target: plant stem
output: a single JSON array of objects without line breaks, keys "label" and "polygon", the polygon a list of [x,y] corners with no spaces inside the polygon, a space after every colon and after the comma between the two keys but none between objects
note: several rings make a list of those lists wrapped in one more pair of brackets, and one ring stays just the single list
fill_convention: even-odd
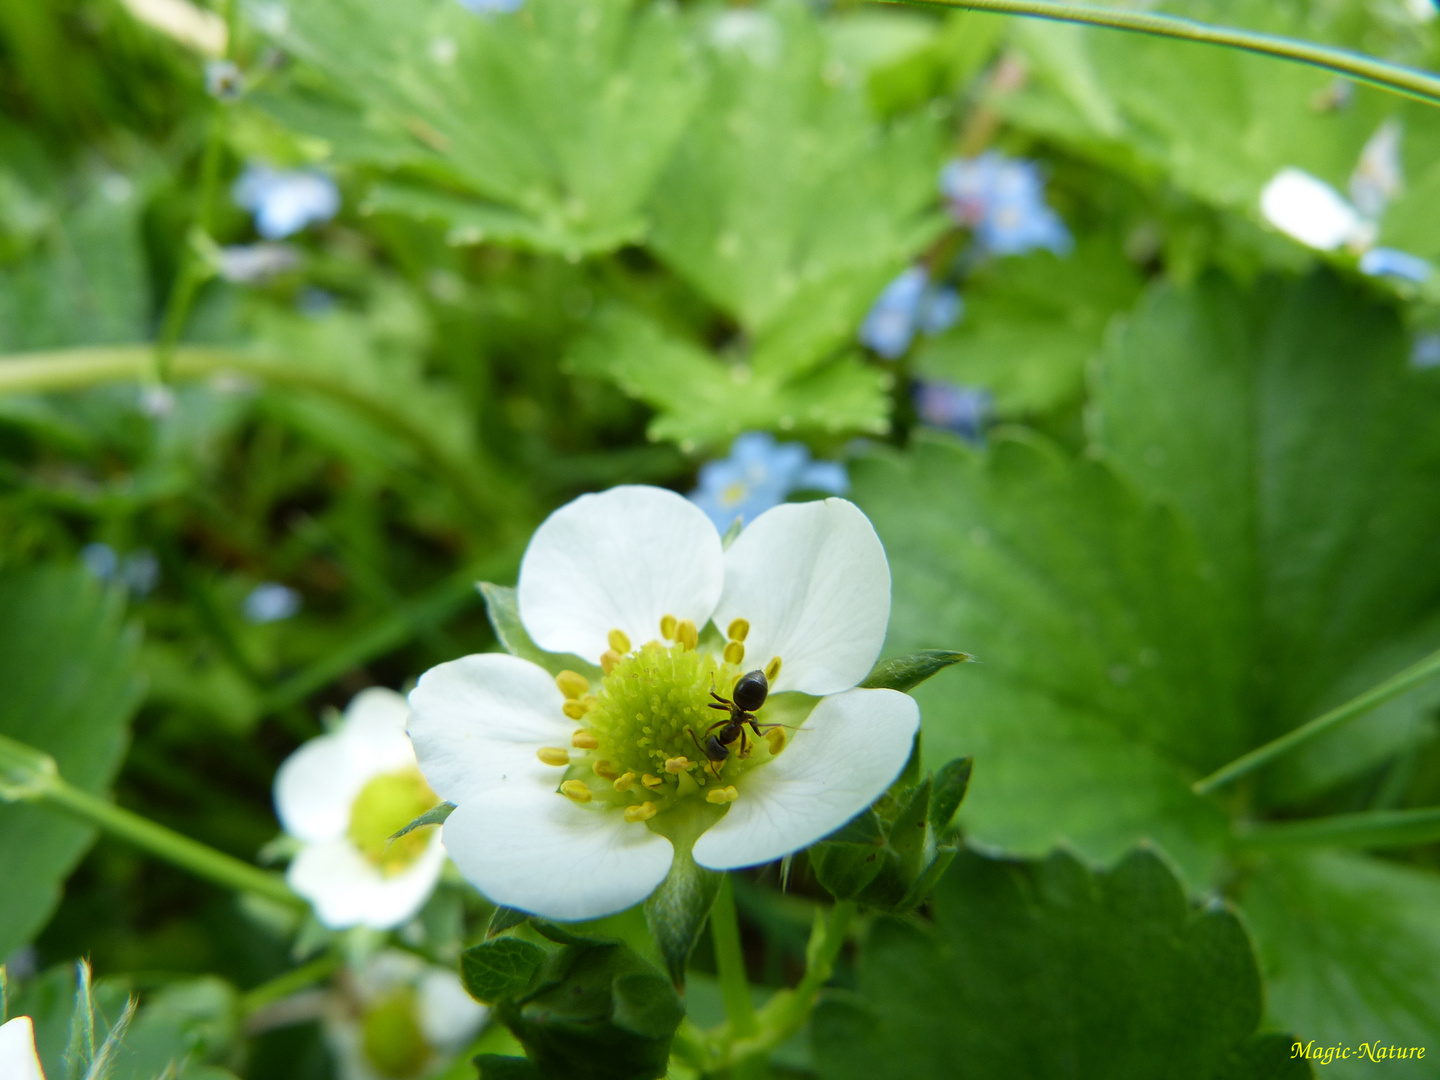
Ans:
[{"label": "plant stem", "polygon": [[1397,94],[1433,105],[1440,105],[1440,77],[1424,71],[1392,64],[1357,52],[1269,34],[1207,24],[1177,16],[1042,0],[875,0],[910,6],[972,9],[1129,31],[1185,41],[1211,44],[1312,65]]},{"label": "plant stem", "polygon": [[192,839],[72,785],[56,775],[38,800],[61,808],[111,834],[126,840],[155,856],[226,888],[253,893],[300,911],[309,911],[308,904],[288,887],[282,878]]},{"label": "plant stem", "polygon": [[1440,649],[1360,695],[1278,738],[1246,754],[1192,785],[1196,794],[1207,794],[1253,771],[1323,733],[1371,710],[1440,673]]},{"label": "plant stem", "polygon": [[1246,847],[1266,849],[1297,846],[1311,847],[1322,846],[1361,848],[1405,847],[1440,840],[1440,808],[1369,811],[1338,815],[1316,819],[1254,826],[1239,833],[1238,839]]},{"label": "plant stem", "polygon": [[732,1035],[738,1038],[753,1036],[758,1028],[743,957],[731,875],[726,873],[709,917],[720,984]]},{"label": "plant stem", "polygon": [[[426,426],[397,408],[385,395],[344,380],[340,375],[243,349],[184,345],[174,350],[170,374],[175,379],[202,377],[226,371],[245,374],[272,384],[318,392],[352,407],[411,443],[437,472],[446,479],[469,511],[482,518],[494,516],[487,508],[497,483],[496,471],[473,458],[458,456]],[[111,382],[142,379],[150,375],[154,349],[148,345],[83,347],[0,357],[0,394],[64,390]]]},{"label": "plant stem", "polygon": [[0,801],[47,804],[60,808],[173,864],[227,888],[253,893],[300,911],[308,910],[308,904],[288,888],[283,879],[174,831],[72,785],[61,776],[53,758],[39,749],[0,735]]},{"label": "plant stem", "polygon": [[327,953],[295,968],[245,993],[240,1000],[241,1014],[247,1017],[270,1005],[285,999],[327,978],[341,966],[341,957],[336,953]]}]

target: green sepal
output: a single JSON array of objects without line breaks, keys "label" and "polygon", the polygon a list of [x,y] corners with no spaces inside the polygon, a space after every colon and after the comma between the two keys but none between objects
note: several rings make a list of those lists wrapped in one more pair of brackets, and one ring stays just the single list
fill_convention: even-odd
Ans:
[{"label": "green sepal", "polygon": [[611,936],[577,933],[562,925],[538,919],[533,919],[531,926],[540,934],[554,943],[567,946],[587,947],[619,944],[619,939]]},{"label": "green sepal", "polygon": [[666,1073],[671,1041],[684,1015],[684,1007],[667,977],[623,944],[567,946],[549,957],[536,986],[523,997],[503,999],[496,1008],[501,1019],[524,1047],[528,1058],[543,1077],[585,1077],[594,1080],[654,1080]]},{"label": "green sepal", "polygon": [[682,991],[685,983],[685,972],[695,945],[705,925],[723,879],[722,873],[698,866],[688,849],[682,853],[677,848],[669,873],[644,904],[646,923],[659,948],[674,986]]},{"label": "green sepal", "polygon": [[743,518],[738,514],[735,519],[726,530],[722,537],[722,548],[727,550],[739,536],[744,526]]},{"label": "green sepal", "polygon": [[499,643],[511,655],[531,661],[554,675],[566,669],[578,672],[592,681],[598,681],[602,674],[599,668],[573,655],[547,652],[534,643],[525,629],[520,618],[516,589],[480,581],[477,585],[485,601],[488,616]]},{"label": "green sepal", "polygon": [[58,775],[56,763],[50,755],[0,734],[0,801],[26,801],[39,798],[49,790]]},{"label": "green sepal", "polygon": [[481,1054],[472,1059],[478,1071],[478,1080],[542,1080],[543,1075],[532,1062],[523,1057],[495,1054]]},{"label": "green sepal", "polygon": [[487,926],[486,937],[493,937],[508,930],[526,923],[531,917],[528,913],[515,909],[502,906],[497,906]]},{"label": "green sepal", "polygon": [[935,774],[930,811],[930,824],[937,834],[944,834],[950,827],[961,803],[965,797],[973,770],[973,756],[951,760]]},{"label": "green sepal", "polygon": [[529,989],[547,958],[546,951],[537,944],[515,937],[503,937],[486,941],[463,952],[460,958],[460,975],[467,992],[478,1001],[490,1004],[519,995]]},{"label": "green sepal", "polygon": [[414,819],[408,824],[388,838],[392,842],[401,838],[419,828],[443,824],[456,807],[454,803],[442,802]]},{"label": "green sepal", "polygon": [[922,650],[908,655],[879,661],[860,686],[864,688],[884,688],[907,692],[949,666],[974,660],[970,654],[948,650]]},{"label": "green sepal", "polygon": [[809,860],[818,882],[838,900],[854,900],[869,908],[892,913],[907,913],[922,904],[956,854],[957,848],[944,840],[968,787],[972,760],[964,758],[949,762],[938,771],[913,782],[908,769],[876,804],[809,849]]}]

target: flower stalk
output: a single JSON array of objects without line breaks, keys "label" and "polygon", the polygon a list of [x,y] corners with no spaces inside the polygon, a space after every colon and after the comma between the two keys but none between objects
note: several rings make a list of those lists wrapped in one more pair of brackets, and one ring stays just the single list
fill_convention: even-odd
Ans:
[{"label": "flower stalk", "polygon": [[57,807],[174,865],[225,888],[256,894],[295,910],[308,911],[307,903],[288,888],[281,878],[181,834],[72,785],[61,777],[53,759],[42,752],[0,735],[0,800],[33,802]]},{"label": "flower stalk", "polygon": [[1173,39],[1221,46],[1310,65],[1431,105],[1440,105],[1440,77],[1420,70],[1392,64],[1363,54],[1286,37],[1208,24],[1178,16],[1041,0],[877,0],[877,2],[927,7],[972,9],[1136,32]]},{"label": "flower stalk", "polygon": [[726,874],[710,914],[710,924],[720,985],[732,1036],[738,1039],[753,1037],[759,1030],[745,968],[731,874]]}]

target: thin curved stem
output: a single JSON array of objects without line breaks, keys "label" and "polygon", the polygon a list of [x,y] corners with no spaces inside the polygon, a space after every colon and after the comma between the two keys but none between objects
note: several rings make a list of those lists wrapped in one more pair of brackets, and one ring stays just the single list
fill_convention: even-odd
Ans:
[{"label": "thin curved stem", "polygon": [[[315,391],[348,405],[405,439],[444,477],[471,512],[482,518],[494,516],[488,508],[496,478],[481,462],[458,456],[424,425],[395,407],[388,398],[325,372],[261,354],[233,348],[182,345],[173,352],[171,375],[177,379],[202,377],[226,371],[247,375],[271,384]],[[150,345],[86,347],[0,357],[0,394],[68,390],[109,382],[143,379],[150,374],[154,353]]]},{"label": "thin curved stem", "polygon": [[922,7],[971,9],[1101,27],[1231,48],[1319,67],[1373,86],[1432,105],[1440,105],[1440,75],[1389,63],[1357,52],[1274,35],[1208,24],[1179,16],[1103,8],[1044,0],[872,0],[876,2]]},{"label": "thin curved stem", "polygon": [[0,802],[22,802],[48,805],[67,812],[174,865],[227,888],[256,894],[299,911],[309,911],[309,905],[289,888],[284,879],[159,824],[69,783],[60,775],[54,759],[43,751],[0,735]]}]

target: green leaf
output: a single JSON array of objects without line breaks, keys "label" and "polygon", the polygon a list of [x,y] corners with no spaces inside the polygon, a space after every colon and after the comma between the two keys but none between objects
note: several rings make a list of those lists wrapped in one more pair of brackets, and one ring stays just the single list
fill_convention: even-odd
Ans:
[{"label": "green leaf", "polygon": [[855,353],[847,353],[798,371],[782,370],[778,364],[761,369],[758,353],[753,363],[742,358],[715,356],[699,345],[679,338],[638,312],[612,307],[597,317],[590,332],[577,342],[565,360],[572,373],[605,379],[658,411],[647,432],[653,440],[673,440],[686,448],[723,443],[743,431],[761,429],[834,435],[850,432],[884,433],[888,428],[890,374],[865,365]]},{"label": "green leaf", "polygon": [[[1300,167],[1343,189],[1364,143],[1395,103],[1380,93],[1356,86],[1353,103],[1344,109],[1318,109],[1315,104],[1331,87],[1335,76],[1314,66],[1284,63],[1230,49],[1201,48],[1145,36],[1097,32],[1035,20],[1015,20],[1015,38],[1034,68],[1028,88],[992,99],[1011,121],[1149,182],[1159,176],[1182,191],[1213,204],[1240,210],[1257,219],[1260,189],[1284,166]],[[1242,4],[1249,28],[1314,39],[1318,28],[1304,23],[1301,4]],[[1232,21],[1236,12],[1227,10],[1224,21]]]},{"label": "green leaf", "polygon": [[525,1048],[527,1056],[545,1077],[592,1077],[596,1080],[652,1080],[665,1074],[671,1040],[684,1015],[684,1007],[666,977],[622,944],[568,946],[553,957],[539,986],[525,998],[501,1000],[498,1014]]},{"label": "green leaf", "polygon": [[519,995],[529,988],[546,957],[545,950],[531,942],[511,937],[498,937],[463,951],[460,960],[460,973],[466,989],[477,1000],[490,1004]]},{"label": "green leaf", "polygon": [[[1440,567],[1431,556],[1439,528],[1440,374],[1409,369],[1399,320],[1367,295],[1321,274],[1300,282],[1265,282],[1249,297],[1220,280],[1152,292],[1108,346],[1096,373],[1092,454],[1072,462],[1034,439],[1002,434],[987,454],[932,440],[907,458],[879,458],[853,470],[857,500],[871,515],[896,568],[893,648],[905,649],[920,632],[984,650],[986,663],[969,670],[963,698],[933,683],[919,689],[929,754],[973,753],[985,765],[960,817],[971,836],[998,849],[1037,854],[1062,841],[1100,861],[1147,837],[1165,846],[1195,888],[1229,879],[1227,812],[1255,814],[1330,790],[1425,736],[1440,687],[1420,687],[1254,775],[1248,798],[1223,805],[1191,794],[1190,782],[1367,688],[1440,645]],[[1284,954],[1273,969],[1298,979],[1347,968],[1360,954],[1342,947],[1342,927],[1314,922],[1315,948],[1336,947],[1311,961]],[[1275,1001],[1279,1021],[1321,1039],[1309,1002],[1329,994],[1320,982]],[[1368,1035],[1399,1043],[1417,1021],[1402,1009]],[[1438,969],[1440,956],[1423,936],[1411,945]],[[1257,924],[1267,962],[1282,948]]]},{"label": "green leaf", "polygon": [[[839,286],[846,291],[845,317],[836,324],[852,332],[886,278],[915,256],[944,228],[944,220],[932,210],[941,151],[936,121],[929,115],[885,128],[871,116],[862,86],[829,77],[827,52],[818,19],[801,2],[779,0],[754,9],[752,29],[742,41],[712,32],[706,58],[712,79],[707,105],[691,122],[655,195],[651,247],[704,295],[760,340]],[[801,364],[778,355],[775,361],[793,374]],[[804,365],[823,357],[823,351],[805,349]],[[708,12],[701,18],[724,19],[729,15]]]},{"label": "green leaf", "polygon": [[942,881],[931,902],[934,924],[886,919],[876,924],[861,954],[857,993],[833,992],[821,1001],[811,1022],[817,1071],[824,1080],[883,1080],[920,1077],[1042,1077],[1231,1080],[1311,1076],[1307,1062],[1290,1060],[1290,1039],[1255,1035],[1262,1012],[1261,981],[1250,943],[1236,915],[1220,906],[1189,909],[1181,885],[1157,855],[1142,848],[1107,873],[1094,873],[1065,853],[1034,863],[1008,861],[965,852]]},{"label": "green leaf", "polygon": [[876,456],[852,466],[855,498],[877,527],[891,560],[895,594],[889,647],[901,652],[936,636],[984,651],[985,663],[966,667],[963,695],[942,678],[918,687],[926,754],[935,762],[972,753],[984,766],[961,817],[968,833],[1002,850],[1042,856],[1062,837],[1090,859],[1113,862],[1144,836],[1159,840],[1196,883],[1207,880],[1229,832],[1224,814],[1189,791],[1189,782],[1245,746],[1230,691],[1240,679],[1227,648],[1228,631],[1198,551],[1171,514],[1149,505],[1099,461],[1071,461],[1034,436],[1013,432],[999,436],[986,454],[952,440],[923,440],[906,456]]},{"label": "green leaf", "polygon": [[[355,0],[309,0],[292,6],[283,44],[326,74],[343,93],[384,117],[384,129],[409,131],[425,173],[460,191],[436,196],[420,216],[453,207],[452,225],[462,231],[484,221],[497,239],[571,255],[617,246],[640,235],[646,228],[642,209],[697,101],[702,80],[678,13],[667,5],[641,5],[631,0],[599,0],[579,6],[564,0],[532,0],[518,18],[479,18],[450,2],[398,7]],[[320,121],[307,132],[332,143],[343,156],[355,158],[376,142],[361,123],[327,123],[324,112],[312,110],[309,118]],[[410,211],[422,206],[400,199],[391,208]],[[306,114],[291,109],[291,121]]]},{"label": "green leaf", "polygon": [[1129,309],[1139,295],[1141,282],[1134,267],[1113,242],[1083,240],[1074,252],[1063,256],[1043,252],[993,261],[965,279],[965,317],[948,333],[922,342],[913,360],[918,375],[989,388],[994,393],[996,412],[1005,417],[1051,410],[1081,396],[1087,363],[1099,352],[1107,326],[1114,315]]},{"label": "green leaf", "polygon": [[949,666],[975,659],[967,653],[948,650],[926,649],[902,656],[878,661],[872,671],[860,685],[867,688],[886,688],[906,693]]},{"label": "green leaf", "polygon": [[[0,695],[0,734],[49,754],[69,782],[89,792],[103,792],[115,775],[124,753],[127,723],[138,703],[141,687],[135,675],[136,636],[123,628],[120,596],[103,592],[78,565],[73,568],[44,567],[0,572]],[[61,884],[94,838],[94,830],[43,806],[0,804],[0,956],[8,956],[38,931],[59,899]]]},{"label": "green leaf", "polygon": [[1396,1077],[1402,1080],[1430,1080],[1440,1019],[1440,947],[1440,881],[1434,873],[1350,853],[1320,853],[1267,860],[1243,892],[1244,909],[1257,937],[1267,977],[1270,1014],[1320,1045],[1375,1046],[1428,1047],[1426,1059],[1336,1061],[1321,1071],[1340,1078]]},{"label": "green leaf", "polygon": [[526,1058],[495,1054],[481,1054],[474,1059],[479,1072],[479,1080],[542,1080],[543,1074]]}]

